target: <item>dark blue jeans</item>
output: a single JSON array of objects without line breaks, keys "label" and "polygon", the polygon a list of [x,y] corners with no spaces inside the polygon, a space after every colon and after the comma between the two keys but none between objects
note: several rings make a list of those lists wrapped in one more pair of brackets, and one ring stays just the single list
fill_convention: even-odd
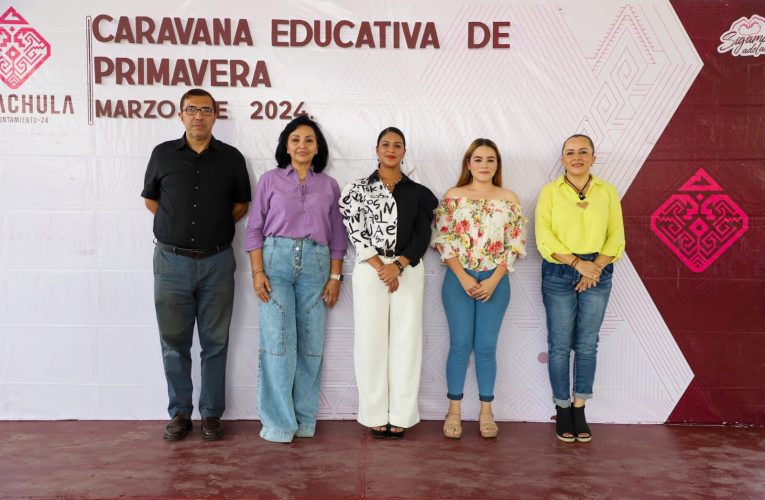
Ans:
[{"label": "dark blue jeans", "polygon": [[[497,368],[496,355],[497,342],[501,324],[510,299],[510,288],[508,276],[503,276],[490,298],[486,303],[468,296],[455,274],[447,268],[442,289],[442,299],[449,326],[450,336],[450,347],[446,366],[448,398],[454,400],[462,400],[467,367],[471,352],[475,351],[475,365],[480,401],[493,402]],[[495,270],[477,271],[465,269],[467,273],[479,281],[483,281],[492,275]]]},{"label": "dark blue jeans", "polygon": [[215,255],[200,259],[183,256],[155,247],[153,264],[155,280],[154,284],[155,306],[158,321],[169,400],[168,412],[172,418],[178,413],[191,415],[193,410],[190,349],[192,345],[194,327],[196,321],[201,349],[201,388],[199,400],[199,409],[202,417],[221,417],[225,409],[225,378],[229,332],[233,304],[235,259],[231,247]]},{"label": "dark blue jeans", "polygon": [[[579,273],[569,266],[562,264],[555,264],[542,260],[542,291],[547,320],[548,340],[548,370],[555,404],[562,407],[568,407],[571,403],[570,368],[571,351],[574,350],[574,398],[587,399],[592,397],[599,333],[611,291],[613,264],[607,265],[603,270],[597,286],[580,293],[575,290],[575,286],[581,277]],[[597,254],[578,255],[583,260],[593,261]]]}]

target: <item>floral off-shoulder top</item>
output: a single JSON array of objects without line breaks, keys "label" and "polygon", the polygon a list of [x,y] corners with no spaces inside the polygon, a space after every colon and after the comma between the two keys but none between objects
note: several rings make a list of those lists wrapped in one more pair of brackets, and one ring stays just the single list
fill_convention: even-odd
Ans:
[{"label": "floral off-shoulder top", "polygon": [[441,255],[441,262],[457,255],[463,267],[477,271],[491,270],[502,264],[506,265],[508,273],[513,271],[513,264],[517,256],[525,257],[525,228],[527,220],[518,204],[507,200],[499,199],[472,199],[461,197],[445,197],[436,208],[431,244]]}]

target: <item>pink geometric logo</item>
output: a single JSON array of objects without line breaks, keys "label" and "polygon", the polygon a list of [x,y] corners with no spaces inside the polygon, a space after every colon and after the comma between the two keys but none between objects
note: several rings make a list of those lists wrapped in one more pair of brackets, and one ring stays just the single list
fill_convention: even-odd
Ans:
[{"label": "pink geometric logo", "polygon": [[703,169],[699,170],[681,186],[678,192],[665,201],[651,216],[651,230],[694,272],[703,272],[716,260],[738,239],[748,230],[748,217],[742,210]]},{"label": "pink geometric logo", "polygon": [[33,28],[27,22],[14,8],[10,7],[0,16],[0,79],[12,89],[18,89],[42,64],[50,55],[50,44]]}]

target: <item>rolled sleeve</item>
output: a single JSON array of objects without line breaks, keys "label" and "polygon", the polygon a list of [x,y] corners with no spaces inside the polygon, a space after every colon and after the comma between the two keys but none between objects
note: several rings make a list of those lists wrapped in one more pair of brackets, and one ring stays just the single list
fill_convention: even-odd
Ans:
[{"label": "rolled sleeve", "polygon": [[343,217],[340,211],[339,202],[341,194],[337,182],[333,180],[331,188],[332,189],[333,201],[330,210],[330,230],[331,232],[329,242],[330,253],[331,259],[335,259],[342,260],[345,255],[348,241],[343,221]]},{"label": "rolled sleeve", "polygon": [[553,254],[569,254],[574,253],[556,237],[552,227],[552,199],[550,190],[555,188],[551,185],[547,185],[542,190],[538,198],[535,213],[535,234],[537,249],[544,259],[550,262],[557,262]]},{"label": "rolled sleeve", "polygon": [[619,197],[615,187],[609,190],[609,209],[608,222],[606,230],[606,239],[600,252],[601,254],[613,257],[612,263],[619,260],[623,255],[626,244],[625,234],[622,211]]},{"label": "rolled sleeve", "polygon": [[431,238],[431,226],[434,216],[434,211],[438,204],[438,199],[425,186],[420,186],[420,195],[417,213],[415,217],[412,236],[407,244],[400,253],[410,261],[412,266],[417,265],[429,246]]},{"label": "rolled sleeve", "polygon": [[263,247],[264,241],[264,234],[263,230],[270,203],[271,188],[268,176],[264,174],[260,179],[256,186],[254,200],[250,207],[245,237],[245,250],[249,252]]},{"label": "rolled sleeve", "polygon": [[357,260],[364,261],[376,255],[377,251],[372,244],[366,229],[366,211],[363,202],[363,193],[360,192],[360,187],[353,182],[346,185],[343,189],[339,201],[339,207],[348,236],[356,252]]}]

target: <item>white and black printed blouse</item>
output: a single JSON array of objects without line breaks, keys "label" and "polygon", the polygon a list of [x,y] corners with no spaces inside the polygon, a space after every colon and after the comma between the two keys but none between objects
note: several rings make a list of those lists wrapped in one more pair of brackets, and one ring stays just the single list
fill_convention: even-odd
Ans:
[{"label": "white and black printed blouse", "polygon": [[348,183],[342,191],[339,205],[350,240],[355,248],[357,261],[364,261],[378,254],[378,250],[394,250],[395,255],[401,255],[408,258],[412,267],[417,265],[427,249],[431,235],[431,226],[434,210],[438,204],[438,200],[428,188],[413,181],[404,174],[391,194],[386,188],[375,171],[372,175]]}]

